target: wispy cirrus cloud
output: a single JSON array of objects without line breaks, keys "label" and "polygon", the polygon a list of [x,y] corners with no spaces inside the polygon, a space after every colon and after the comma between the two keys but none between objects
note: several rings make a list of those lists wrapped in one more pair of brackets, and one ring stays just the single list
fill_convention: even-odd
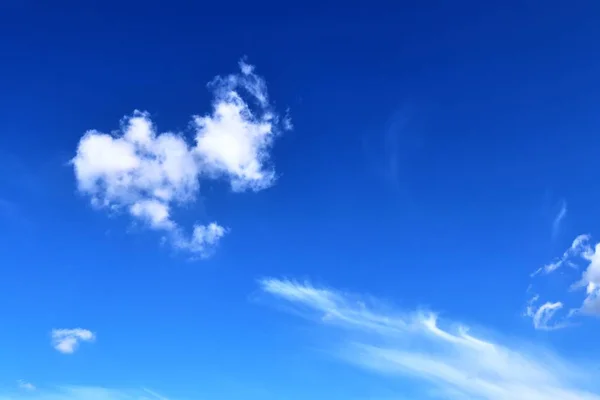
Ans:
[{"label": "wispy cirrus cloud", "polygon": [[289,305],[309,319],[324,327],[337,328],[341,345],[338,349],[340,357],[353,364],[389,375],[420,382],[424,385],[424,397],[433,388],[440,398],[453,399],[513,400],[545,400],[552,399],[575,400],[600,400],[600,388],[594,386],[593,376],[581,365],[576,365],[542,350],[493,341],[470,334],[465,326],[451,322],[443,323],[435,313],[423,311],[400,311],[380,306],[374,301],[327,288],[316,288],[309,284],[271,278],[267,278],[260,281],[262,291]]},{"label": "wispy cirrus cloud", "polygon": [[583,234],[576,237],[569,248],[565,250],[562,256],[543,266],[534,271],[531,275],[533,277],[541,273],[544,274],[549,274],[566,265],[575,267],[576,265],[573,260],[584,256],[590,249],[589,245],[590,235],[586,234]]},{"label": "wispy cirrus cloud", "polygon": [[58,351],[64,354],[71,354],[75,352],[79,346],[81,342],[91,342],[95,340],[96,336],[94,333],[89,330],[80,328],[73,329],[53,329],[51,333],[53,347]]},{"label": "wispy cirrus cloud", "polygon": [[234,192],[262,190],[274,184],[276,175],[270,161],[270,150],[277,134],[292,126],[288,116],[281,119],[270,104],[265,81],[254,72],[254,67],[241,61],[239,73],[213,79],[208,85],[214,96],[212,113],[193,116],[191,126],[194,132],[194,144],[189,144],[184,134],[173,132],[159,132],[147,112],[136,111],[122,120],[120,131],[111,133],[89,130],[80,140],[76,154],[72,161],[79,191],[90,198],[93,205],[99,209],[123,211],[152,229],[162,232],[174,248],[187,251],[197,256],[207,257],[228,230],[216,222],[193,225],[191,234],[186,234],[181,225],[173,219],[173,210],[178,206],[195,202],[203,179],[226,179]]},{"label": "wispy cirrus cloud", "polygon": [[557,213],[553,220],[552,225],[552,235],[554,238],[558,235],[561,225],[561,224],[565,218],[566,218],[568,209],[567,208],[567,204],[565,200],[562,200],[560,204],[560,208]]},{"label": "wispy cirrus cloud", "polygon": [[380,178],[394,189],[399,189],[405,179],[404,171],[411,160],[411,156],[422,147],[422,138],[415,130],[413,125],[411,124],[413,111],[408,107],[404,106],[399,108],[392,113],[382,128],[380,132],[371,132],[363,137],[363,149],[368,167]]},{"label": "wispy cirrus cloud", "polygon": [[0,400],[169,400],[169,398],[163,396],[152,390],[142,388],[138,389],[118,389],[96,386],[62,386],[50,388],[38,388],[37,390],[25,392],[24,391],[8,393],[0,393]]}]

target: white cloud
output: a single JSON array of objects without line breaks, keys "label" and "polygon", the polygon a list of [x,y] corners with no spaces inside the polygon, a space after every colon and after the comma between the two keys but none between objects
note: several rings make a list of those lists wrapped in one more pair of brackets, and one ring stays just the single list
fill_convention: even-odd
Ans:
[{"label": "white cloud", "polygon": [[564,307],[564,301],[552,302],[547,302],[538,308],[533,305],[540,297],[536,295],[529,301],[526,307],[525,315],[530,316],[536,329],[555,329],[569,326],[569,319],[578,316],[600,316],[600,242],[593,247],[590,243],[590,235],[580,235],[574,239],[572,244],[558,260],[537,270],[532,276],[542,272],[546,275],[552,273],[564,264],[568,264],[576,270],[580,261],[575,262],[576,257],[588,263],[579,277],[567,290],[574,291],[585,289],[585,295],[581,303],[572,306],[566,316],[556,322],[551,321],[557,312]]},{"label": "white cloud", "polygon": [[72,354],[79,346],[80,342],[90,342],[95,340],[95,334],[87,329],[75,328],[77,329],[55,329],[51,331],[52,344],[57,351],[66,354]]},{"label": "white cloud", "polygon": [[227,229],[226,229],[214,222],[207,225],[195,225],[190,239],[177,235],[173,241],[173,245],[177,248],[186,250],[194,254],[198,254],[203,257],[209,256],[220,239],[227,233]]},{"label": "white cloud", "polygon": [[147,112],[137,111],[122,120],[120,132],[105,133],[95,130],[88,131],[80,140],[76,155],[72,161],[79,191],[89,197],[96,208],[128,212],[133,218],[156,230],[162,231],[174,246],[202,256],[207,256],[227,230],[215,222],[204,225],[195,224],[191,238],[184,234],[180,225],[173,220],[173,207],[186,203],[192,203],[197,199],[202,179],[226,178],[234,191],[261,190],[274,184],[276,176],[271,166],[269,153],[274,139],[281,130],[291,126],[287,117],[282,122],[270,106],[265,81],[254,73],[254,67],[241,61],[241,73],[213,79],[209,85],[214,95],[212,113],[193,117],[192,125],[195,132],[195,143],[190,145],[182,134],[170,132],[159,133]]},{"label": "white cloud", "polygon": [[532,278],[540,273],[548,274],[553,272],[560,268],[565,264],[573,266],[571,259],[577,257],[584,257],[590,250],[589,244],[590,236],[586,234],[583,234],[576,237],[569,248],[565,251],[561,257],[546,265],[537,269],[531,274]]},{"label": "white cloud", "polygon": [[34,391],[36,390],[36,386],[29,382],[22,380],[18,380],[17,383],[18,387],[23,390],[28,391]]},{"label": "white cloud", "polygon": [[580,309],[576,311],[585,315],[589,315],[600,316],[600,287],[593,283],[589,282],[586,291],[587,294]]},{"label": "white cloud", "polygon": [[[254,67],[241,62],[242,75],[232,75],[224,79],[219,77],[210,84],[215,90],[216,99],[211,115],[195,116],[193,121],[196,129],[196,146],[193,151],[199,156],[204,170],[217,176],[224,175],[229,178],[234,192],[249,189],[258,190],[271,186],[275,180],[275,172],[268,167],[269,151],[277,131],[274,126],[279,123],[277,115],[272,112],[269,105],[265,82],[253,73]],[[248,104],[243,99],[237,88],[242,88],[258,101],[260,115],[255,115]]]},{"label": "white cloud", "polygon": [[555,238],[556,237],[559,231],[562,222],[566,216],[567,214],[567,204],[565,200],[564,199],[561,203],[561,207],[554,219],[553,221],[552,228],[552,234]]},{"label": "white cloud", "polygon": [[592,388],[593,378],[581,364],[577,366],[546,352],[522,345],[512,345],[484,339],[470,334],[467,328],[458,324],[442,323],[435,313],[422,311],[398,312],[361,298],[330,289],[316,288],[307,283],[303,284],[292,281],[268,278],[260,282],[263,291],[294,305],[307,316],[326,326],[341,328],[338,343],[343,343],[338,350],[341,357],[350,362],[376,371],[422,382],[448,399],[517,400],[600,400],[600,394]]},{"label": "white cloud", "polygon": [[525,311],[526,316],[531,317],[533,322],[534,328],[540,330],[554,330],[563,328],[568,326],[568,324],[565,320],[561,320],[558,322],[551,322],[551,321],[556,313],[563,308],[563,302],[546,302],[537,308],[535,304],[539,298],[539,295],[535,295],[529,302]]},{"label": "white cloud", "polygon": [[594,248],[585,252],[584,257],[588,262],[588,266],[582,274],[581,280],[573,285],[574,288],[585,287],[586,289],[586,296],[578,312],[585,315],[591,315],[600,316],[600,243],[597,243]]},{"label": "white cloud", "polygon": [[0,400],[169,400],[168,398],[148,389],[117,389],[101,387],[85,386],[64,386],[53,388],[43,388],[27,393],[0,393]]}]

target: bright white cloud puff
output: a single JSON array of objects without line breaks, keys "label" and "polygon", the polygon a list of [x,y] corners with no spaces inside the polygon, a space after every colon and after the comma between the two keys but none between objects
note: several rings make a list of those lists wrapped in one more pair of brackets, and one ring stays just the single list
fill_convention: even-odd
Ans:
[{"label": "bright white cloud puff", "polygon": [[275,137],[291,125],[288,116],[281,120],[270,105],[265,81],[254,73],[254,66],[240,62],[241,73],[213,79],[209,86],[214,95],[213,109],[210,114],[193,116],[194,143],[190,145],[182,134],[171,132],[159,133],[147,112],[137,111],[122,120],[120,131],[111,133],[89,130],[80,140],[76,155],[72,160],[79,191],[89,197],[96,208],[127,212],[134,220],[142,222],[152,229],[162,231],[173,246],[201,257],[207,257],[228,230],[216,222],[193,225],[192,235],[187,235],[178,223],[173,220],[172,211],[177,205],[192,203],[197,199],[202,179],[227,179],[233,191],[259,191],[274,184],[276,175],[270,161],[270,151]]},{"label": "bright white cloud puff", "polygon": [[75,352],[79,346],[81,342],[90,342],[95,340],[95,334],[87,329],[75,328],[77,329],[54,329],[51,333],[53,347],[58,351],[64,354],[71,354]]}]

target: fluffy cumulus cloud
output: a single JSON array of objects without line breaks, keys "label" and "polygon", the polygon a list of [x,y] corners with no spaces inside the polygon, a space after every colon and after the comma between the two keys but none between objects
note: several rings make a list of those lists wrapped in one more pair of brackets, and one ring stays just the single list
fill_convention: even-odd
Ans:
[{"label": "fluffy cumulus cloud", "polygon": [[241,61],[240,73],[216,78],[208,85],[214,96],[211,113],[192,116],[193,139],[192,143],[180,132],[160,132],[147,112],[136,111],[122,120],[120,131],[109,133],[93,130],[86,132],[80,140],[76,154],[72,161],[79,191],[90,198],[93,205],[100,209],[126,212],[134,219],[157,231],[161,231],[174,247],[202,257],[208,256],[228,230],[215,221],[194,225],[188,234],[173,218],[174,207],[196,201],[203,179],[226,179],[233,191],[259,191],[274,184],[276,175],[270,161],[270,151],[276,136],[291,125],[287,116],[281,119],[270,104],[265,81],[254,72],[254,67]]},{"label": "fluffy cumulus cloud", "polygon": [[[578,303],[571,304],[567,308],[564,301],[557,299],[541,303],[539,293],[533,294],[526,307],[525,315],[530,316],[536,329],[555,329],[569,326],[572,319],[578,316],[600,316],[600,243],[592,246],[590,235],[578,235],[563,255],[552,262],[536,270],[531,276],[537,279],[550,279],[552,274],[564,266],[568,266],[567,279],[571,279],[570,284],[564,292],[554,296],[562,297],[568,294],[577,298]],[[558,314],[563,309],[563,315]]]},{"label": "fluffy cumulus cloud", "polygon": [[294,306],[293,310],[324,327],[335,329],[337,350],[340,357],[358,366],[379,372],[387,376],[394,376],[423,383],[423,396],[450,399],[512,400],[600,400],[599,387],[583,365],[576,366],[545,351],[529,349],[524,344],[514,345],[488,340],[471,334],[465,326],[449,322],[441,322],[435,313],[420,311],[399,311],[384,307],[372,300],[325,288],[316,288],[307,283],[267,278],[260,282],[262,290],[278,301]]},{"label": "fluffy cumulus cloud", "polygon": [[102,387],[74,386],[62,386],[64,387],[45,388],[41,388],[27,392],[22,390],[11,393],[0,393],[0,400],[95,400],[170,400],[163,396],[152,390],[143,388],[137,389],[117,389]]},{"label": "fluffy cumulus cloud", "polygon": [[91,342],[95,340],[95,334],[87,329],[75,328],[77,329],[54,329],[51,333],[53,347],[58,351],[64,354],[71,354],[75,352],[79,346],[81,342]]}]

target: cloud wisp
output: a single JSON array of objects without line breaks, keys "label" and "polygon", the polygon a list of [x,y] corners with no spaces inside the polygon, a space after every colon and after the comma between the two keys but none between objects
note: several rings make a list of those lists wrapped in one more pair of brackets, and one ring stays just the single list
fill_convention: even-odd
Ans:
[{"label": "cloud wisp", "polygon": [[64,354],[72,354],[77,350],[81,342],[91,342],[95,340],[96,334],[86,329],[76,328],[74,329],[54,329],[51,333],[53,347],[58,351]]},{"label": "cloud wisp", "polygon": [[121,121],[120,131],[111,133],[89,130],[80,140],[76,154],[72,161],[79,191],[89,198],[95,208],[126,212],[136,221],[163,233],[174,248],[187,251],[202,258],[208,256],[228,229],[213,221],[206,224],[195,223],[190,234],[186,234],[183,228],[173,218],[173,210],[178,206],[195,202],[198,197],[202,179],[226,179],[234,192],[262,190],[274,184],[276,175],[270,161],[270,151],[276,136],[291,125],[287,116],[281,119],[270,104],[264,79],[255,74],[253,66],[240,62],[240,73],[216,78],[208,84],[214,96],[211,114],[192,116],[194,143],[190,145],[183,134],[174,132],[159,132],[147,112],[136,111]]},{"label": "cloud wisp", "polygon": [[561,224],[565,218],[566,218],[568,209],[567,208],[567,204],[565,200],[564,199],[561,203],[560,209],[553,220],[552,227],[552,234],[553,238],[556,238],[559,232]]},{"label": "cloud wisp", "polygon": [[423,383],[425,396],[433,390],[443,398],[452,399],[476,398],[486,400],[545,400],[552,399],[575,400],[600,400],[600,393],[593,386],[592,378],[583,366],[576,366],[547,352],[527,347],[492,341],[472,335],[466,327],[459,324],[442,323],[435,313],[422,311],[395,311],[363,298],[327,288],[317,288],[307,283],[267,278],[260,281],[262,291],[285,303],[309,319],[325,327],[337,328],[342,344],[338,349],[341,358],[356,365],[390,375]]},{"label": "cloud wisp", "polygon": [[168,398],[148,389],[118,389],[95,386],[63,386],[51,388],[38,388],[34,390],[27,391],[21,390],[20,393],[0,393],[0,400],[93,400],[169,400]]},{"label": "cloud wisp", "polygon": [[553,318],[559,310],[563,309],[564,305],[562,302],[546,302],[540,306],[536,305],[539,299],[539,295],[535,294],[528,302],[524,315],[531,318],[535,329],[540,330],[554,330],[563,328],[569,326],[569,323],[564,319],[558,321],[554,321]]},{"label": "cloud wisp", "polygon": [[394,190],[401,189],[402,184],[405,179],[404,172],[412,156],[421,146],[422,139],[411,125],[411,118],[412,110],[408,107],[400,107],[391,114],[381,132],[371,132],[363,136],[363,141],[362,145],[366,161],[369,167],[375,175]]},{"label": "cloud wisp", "polygon": [[550,263],[539,268],[531,274],[532,278],[539,274],[549,274],[566,265],[573,267],[577,265],[572,261],[579,257],[583,257],[585,253],[589,251],[589,244],[590,236],[586,234],[583,234],[576,237],[569,248],[565,251],[561,257],[556,259]]},{"label": "cloud wisp", "polygon": [[37,389],[36,386],[31,383],[24,380],[18,380],[17,383],[18,387],[23,390],[29,392],[34,391]]}]

